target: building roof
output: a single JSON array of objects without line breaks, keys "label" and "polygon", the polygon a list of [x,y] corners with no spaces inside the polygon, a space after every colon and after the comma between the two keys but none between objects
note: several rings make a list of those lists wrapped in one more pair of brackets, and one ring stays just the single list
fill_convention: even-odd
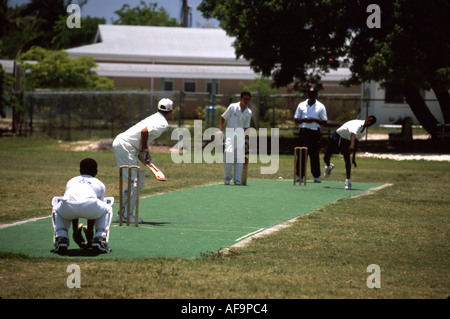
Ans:
[{"label": "building roof", "polygon": [[96,61],[111,62],[181,63],[188,64],[198,64],[245,65],[249,63],[243,59],[237,59],[233,45],[234,38],[227,36],[224,30],[217,28],[192,28],[145,26],[99,25],[94,44],[68,49],[69,55],[73,57],[92,55]]},{"label": "building roof", "polygon": [[98,65],[95,70],[100,76],[113,77],[153,77],[176,78],[215,79],[251,80],[255,79],[257,76],[249,66],[196,65],[183,65],[161,64],[147,64],[125,63],[97,63]]}]

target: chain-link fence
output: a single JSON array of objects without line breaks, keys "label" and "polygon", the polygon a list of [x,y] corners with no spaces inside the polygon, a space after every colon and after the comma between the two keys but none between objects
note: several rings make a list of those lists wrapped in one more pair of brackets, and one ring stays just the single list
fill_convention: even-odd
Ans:
[{"label": "chain-link fence", "polygon": [[[193,119],[200,119],[205,120],[205,126],[218,126],[219,117],[230,103],[239,101],[239,94],[233,95],[218,94],[213,96],[208,93],[189,93],[180,91],[39,91],[23,93],[23,108],[18,125],[20,131],[24,134],[29,135],[44,133],[56,139],[73,140],[112,138],[148,116],[156,112],[157,103],[162,97],[169,98],[174,101],[174,111],[169,121],[172,127],[178,127],[191,124]],[[293,117],[298,104],[307,98],[295,94],[283,95],[261,95],[253,91],[250,107],[253,113],[253,127],[295,127]],[[325,95],[319,97],[320,101],[326,105],[329,120],[340,122],[355,118],[359,115],[361,107],[361,100],[359,96]],[[207,121],[210,116],[213,120]]]}]

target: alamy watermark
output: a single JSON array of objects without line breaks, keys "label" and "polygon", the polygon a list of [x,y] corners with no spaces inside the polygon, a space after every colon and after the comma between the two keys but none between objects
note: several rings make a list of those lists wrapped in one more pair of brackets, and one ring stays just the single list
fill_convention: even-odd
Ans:
[{"label": "alamy watermark", "polygon": [[376,28],[381,28],[381,9],[379,5],[375,4],[369,4],[366,10],[367,13],[371,13],[368,17],[366,21],[366,23],[367,27],[371,29]]},{"label": "alamy watermark", "polygon": [[[201,120],[194,120],[194,125],[193,138],[190,131],[186,128],[177,128],[172,131],[171,139],[179,142],[174,146],[171,156],[173,162],[177,164],[182,163],[245,163],[245,150],[248,149],[248,163],[257,163],[268,164],[268,166],[261,166],[260,171],[261,174],[273,174],[279,171],[279,128],[272,128],[270,132],[270,154],[268,154],[268,130],[265,128],[259,128],[259,135],[255,128],[249,128],[245,130],[241,128],[227,128],[224,133],[217,128],[208,128],[203,132]],[[202,146],[204,141],[211,141],[203,148]]]},{"label": "alamy watermark", "polygon": [[71,273],[68,277],[66,281],[66,284],[68,288],[81,288],[81,270],[78,264],[71,264],[67,267],[66,271],[67,273]]},{"label": "alamy watermark", "polygon": [[367,267],[366,272],[371,273],[373,273],[367,278],[366,283],[367,287],[372,289],[373,288],[381,288],[381,270],[379,265],[375,264],[372,264]]},{"label": "alamy watermark", "polygon": [[71,29],[76,28],[81,28],[81,9],[79,5],[74,4],[70,4],[67,8],[67,13],[71,13],[68,17],[66,21],[66,23],[67,27]]}]

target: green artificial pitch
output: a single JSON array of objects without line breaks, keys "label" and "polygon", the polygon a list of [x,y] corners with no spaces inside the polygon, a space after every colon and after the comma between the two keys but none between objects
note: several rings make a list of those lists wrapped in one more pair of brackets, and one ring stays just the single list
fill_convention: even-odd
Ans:
[{"label": "green artificial pitch", "polygon": [[[296,217],[307,214],[334,201],[364,193],[381,185],[376,183],[352,183],[353,190],[344,190],[343,182],[335,182],[309,183],[305,185],[293,185],[293,181],[279,180],[249,180],[247,186],[240,186],[217,184],[182,190],[140,199],[139,217],[145,221],[137,227],[133,225],[120,227],[116,220],[118,205],[114,204],[114,214],[111,226],[109,246],[113,249],[110,254],[95,255],[89,250],[81,250],[71,239],[67,257],[106,258],[170,257],[193,258],[229,247],[246,238]],[[53,248],[52,238],[53,234],[51,217],[0,228],[0,252],[20,253],[37,257],[60,257],[50,252]],[[79,220],[85,224],[86,220]],[[72,229],[68,232],[72,235]]]}]

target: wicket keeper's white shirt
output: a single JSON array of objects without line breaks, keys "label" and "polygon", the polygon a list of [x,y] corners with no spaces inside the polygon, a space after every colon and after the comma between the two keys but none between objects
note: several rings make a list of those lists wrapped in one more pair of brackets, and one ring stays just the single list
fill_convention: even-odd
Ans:
[{"label": "wicket keeper's white shirt", "polygon": [[364,120],[350,120],[337,129],[336,132],[343,138],[349,140],[351,140],[351,135],[353,132],[356,136],[356,139],[360,141],[366,135],[367,129],[362,130],[365,122]]},{"label": "wicket keeper's white shirt", "polygon": [[222,118],[228,121],[227,128],[234,128],[232,129],[241,128],[246,128],[250,127],[252,111],[247,107],[242,113],[240,106],[240,102],[236,102],[229,105],[226,111],[222,114]]},{"label": "wicket keeper's white shirt", "polygon": [[[327,121],[327,115],[325,106],[320,102],[316,100],[313,105],[309,105],[307,100],[298,104],[294,117],[296,119],[302,119],[311,117],[314,118]],[[321,127],[316,121],[311,123],[301,123],[299,127],[308,129],[313,130],[317,130]]]},{"label": "wicket keeper's white shirt", "polygon": [[88,201],[86,200],[99,199],[104,201],[105,195],[105,185],[98,179],[89,175],[82,175],[73,178],[67,182],[66,187],[65,193],[63,199],[70,202],[75,202],[80,203]]},{"label": "wicket keeper's white shirt", "polygon": [[151,142],[160,136],[168,127],[168,123],[164,115],[158,112],[141,121],[136,124],[124,132],[117,136],[121,138],[129,143],[133,146],[138,150],[141,150],[141,130],[147,127],[149,135],[147,145],[148,147],[151,143]]}]

